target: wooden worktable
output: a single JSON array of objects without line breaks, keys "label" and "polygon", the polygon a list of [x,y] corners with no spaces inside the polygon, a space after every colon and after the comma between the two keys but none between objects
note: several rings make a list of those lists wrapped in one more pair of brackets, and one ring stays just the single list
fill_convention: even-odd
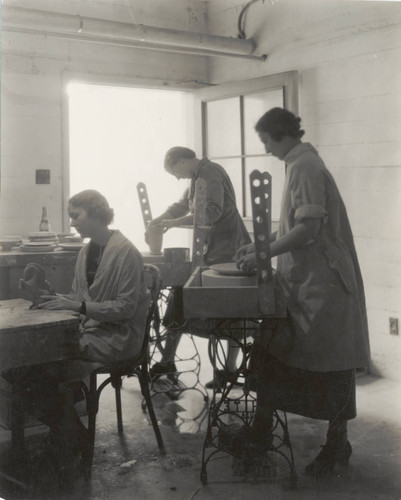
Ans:
[{"label": "wooden worktable", "polygon": [[[0,372],[13,368],[27,367],[39,364],[64,360],[74,355],[74,346],[78,346],[79,316],[69,311],[58,311],[30,310],[30,302],[22,299],[0,300]],[[60,407],[60,433],[64,438],[61,443],[64,462],[60,470],[61,477],[65,488],[71,491],[73,483],[73,449],[74,415],[72,391],[68,382],[59,385],[59,391],[58,395]],[[12,386],[11,437],[11,462],[17,464],[24,455],[24,410],[18,384],[13,382]]]},{"label": "wooden worktable", "polygon": [[78,315],[69,311],[57,311],[29,310],[30,302],[22,299],[0,300],[0,370],[49,362],[62,360],[66,358],[65,345],[66,341],[72,342],[77,341],[80,320]]},{"label": "wooden worktable", "polygon": [[[25,266],[29,263],[36,263],[41,265],[44,269],[46,273],[46,279],[58,293],[68,293],[70,292],[73,279],[76,260],[79,252],[75,251],[31,252],[23,252],[19,250],[4,252],[0,250],[0,300],[4,300],[16,298],[21,296],[18,287],[19,278],[22,278]],[[178,262],[174,265],[166,259],[164,255],[153,255],[148,252],[142,253],[144,263],[148,263],[156,265],[161,270],[162,281],[163,287],[178,286],[183,286],[191,274],[191,262],[186,261]]]}]

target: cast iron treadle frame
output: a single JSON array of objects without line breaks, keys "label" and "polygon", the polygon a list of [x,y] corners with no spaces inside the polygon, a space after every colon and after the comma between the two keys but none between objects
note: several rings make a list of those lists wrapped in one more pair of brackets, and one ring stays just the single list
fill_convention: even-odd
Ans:
[{"label": "cast iron treadle frame", "polygon": [[[231,426],[233,421],[237,421],[237,427],[250,425],[256,408],[256,395],[251,394],[247,386],[246,378],[249,374],[249,363],[252,344],[246,338],[260,328],[260,321],[256,319],[224,319],[220,320],[210,320],[210,326],[214,333],[210,338],[209,345],[209,354],[214,370],[218,369],[223,370],[226,375],[222,383],[222,387],[214,387],[209,411],[207,428],[202,453],[202,464],[200,477],[203,484],[207,484],[207,464],[213,456],[220,452],[226,453],[233,456],[233,475],[247,476],[251,475],[261,480],[267,480],[272,479],[272,465],[275,460],[273,455],[281,456],[290,468],[289,487],[295,488],[297,480],[293,452],[289,435],[287,417],[285,412],[274,412],[273,437],[273,443],[264,456],[255,458],[251,464],[234,455],[229,449],[224,448],[219,439],[219,432]],[[240,347],[242,355],[242,359],[239,367],[234,375],[226,371],[226,355],[222,346],[222,340],[230,340]],[[239,385],[245,387],[238,396],[231,393],[233,388]],[[238,379],[244,379],[246,384],[238,384]],[[289,450],[286,454],[283,450],[284,446]]]},{"label": "cast iron treadle frame", "polygon": [[[193,368],[188,368],[167,373],[163,377],[157,378],[151,378],[151,391],[152,397],[157,394],[164,393],[172,399],[177,399],[184,391],[191,390],[196,390],[201,394],[205,402],[208,402],[209,398],[207,390],[200,381],[201,358],[199,352],[192,334],[181,330],[185,328],[185,324],[176,330],[190,338],[193,349],[193,355],[185,358],[181,357],[176,353],[174,361],[178,369],[180,364],[193,364]],[[151,333],[150,352],[149,359],[153,362],[157,361],[163,353],[164,349],[164,342],[167,336],[172,331],[171,327],[167,332],[167,328],[163,326],[162,321],[166,310],[168,297],[171,292],[171,288],[166,288],[161,290],[158,303],[159,307],[151,328]],[[196,377],[192,385],[186,385],[180,378],[182,374],[191,373]]]},{"label": "cast iron treadle frame", "polygon": [[[190,339],[195,353],[189,358],[183,358],[176,354],[174,361],[177,365],[185,362],[193,362],[195,366],[192,370],[186,369],[168,373],[162,377],[164,384],[151,378],[151,392],[152,396],[159,393],[164,393],[173,399],[178,399],[181,393],[187,390],[196,390],[201,393],[205,402],[208,402],[209,398],[207,390],[201,383],[199,377],[201,360],[197,346],[191,333],[182,331],[182,324],[178,330]],[[192,269],[203,264],[204,252],[209,233],[210,227],[205,225],[206,219],[205,209],[206,205],[206,181],[200,177],[195,183],[193,236],[192,259]],[[149,362],[156,362],[164,352],[164,342],[171,329],[168,330],[161,324],[166,310],[168,296],[171,292],[171,287],[166,287],[160,290],[158,311],[153,321],[149,346]],[[145,229],[147,228],[152,219],[152,215],[146,185],[141,182],[137,184],[137,191],[142,213]],[[180,378],[181,374],[193,373],[196,381],[188,387]]]}]

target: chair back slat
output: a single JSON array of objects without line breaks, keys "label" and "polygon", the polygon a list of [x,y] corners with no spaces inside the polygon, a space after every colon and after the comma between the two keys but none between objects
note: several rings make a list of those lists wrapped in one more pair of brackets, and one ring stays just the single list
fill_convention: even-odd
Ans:
[{"label": "chair back slat", "polygon": [[142,354],[147,356],[148,352],[148,345],[150,333],[151,328],[153,319],[158,306],[158,302],[161,286],[161,274],[159,268],[152,264],[148,264],[144,264],[144,269],[145,279],[146,285],[150,293],[151,300],[149,305],[147,318],[145,330],[145,334],[144,341],[142,349]]}]

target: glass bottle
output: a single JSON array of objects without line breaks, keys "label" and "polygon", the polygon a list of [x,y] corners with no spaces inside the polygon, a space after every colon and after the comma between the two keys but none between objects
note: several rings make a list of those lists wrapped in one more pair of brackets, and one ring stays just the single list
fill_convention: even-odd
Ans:
[{"label": "glass bottle", "polygon": [[39,231],[50,231],[50,223],[47,214],[47,208],[48,207],[44,206],[42,208],[42,216],[39,227]]}]

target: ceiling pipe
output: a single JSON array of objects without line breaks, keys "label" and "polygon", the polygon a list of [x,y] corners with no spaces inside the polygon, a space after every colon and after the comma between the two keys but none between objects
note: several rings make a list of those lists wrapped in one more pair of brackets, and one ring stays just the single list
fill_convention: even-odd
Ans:
[{"label": "ceiling pipe", "polygon": [[78,16],[2,5],[2,30],[89,42],[175,52],[197,55],[235,57],[260,60],[265,60],[265,56],[254,56],[255,45],[253,41],[235,38],[146,26],[142,25],[110,21]]}]

